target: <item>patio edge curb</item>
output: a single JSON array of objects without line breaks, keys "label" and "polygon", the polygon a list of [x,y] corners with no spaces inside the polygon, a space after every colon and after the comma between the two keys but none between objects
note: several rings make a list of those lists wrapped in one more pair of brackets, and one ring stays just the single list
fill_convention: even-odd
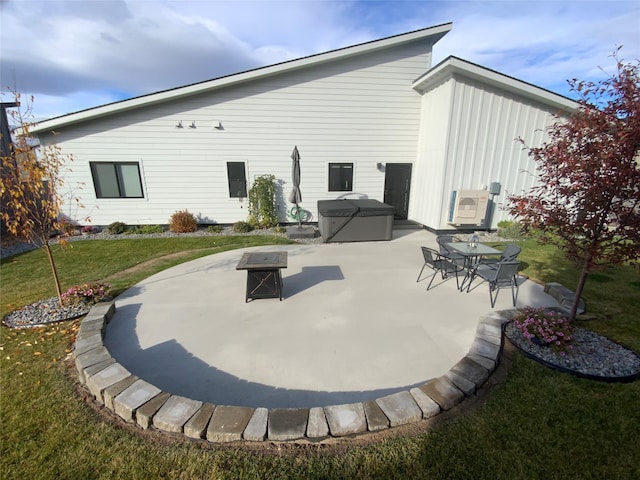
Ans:
[{"label": "patio edge curb", "polygon": [[358,403],[301,409],[240,407],[205,403],[165,392],[130,373],[113,358],[104,344],[106,326],[116,312],[115,301],[95,305],[81,322],[72,354],[79,382],[93,400],[127,422],[143,429],[153,428],[157,430],[215,443],[240,441],[247,442],[283,442],[303,440],[315,442],[330,438],[349,437],[431,419],[440,413],[449,410],[474,394],[486,382],[497,367],[504,342],[503,325],[511,319],[515,310],[493,311],[479,319],[474,340],[468,353],[442,376],[426,381],[423,385],[362,403]]}]

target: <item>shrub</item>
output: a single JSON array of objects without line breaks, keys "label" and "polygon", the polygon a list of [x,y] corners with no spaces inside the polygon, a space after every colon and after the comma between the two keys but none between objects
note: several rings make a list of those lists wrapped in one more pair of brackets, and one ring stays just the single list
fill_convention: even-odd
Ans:
[{"label": "shrub", "polygon": [[66,305],[89,304],[89,305],[97,303],[107,297],[110,289],[112,285],[95,282],[72,287],[64,293],[62,295],[63,303]]},{"label": "shrub", "polygon": [[184,233],[195,232],[197,229],[197,220],[195,216],[186,210],[175,212],[171,217],[169,223],[169,231],[176,233]]},{"label": "shrub", "polygon": [[243,221],[239,221],[233,224],[233,228],[234,232],[241,233],[246,233],[251,232],[254,228],[248,223]]},{"label": "shrub", "polygon": [[262,175],[255,178],[253,184],[248,193],[249,205],[249,223],[257,227],[266,228],[270,228],[276,226],[278,222],[275,197],[276,191],[275,175]]},{"label": "shrub", "polygon": [[207,232],[210,233],[221,233],[222,231],[222,226],[218,225],[209,225],[206,229]]},{"label": "shrub", "polygon": [[526,307],[518,312],[513,318],[513,324],[522,334],[526,338],[540,344],[549,346],[563,355],[573,348],[570,344],[572,340],[572,334],[573,326],[569,320],[562,314],[554,311],[541,308]]},{"label": "shrub", "polygon": [[507,220],[502,221],[498,222],[498,233],[500,237],[507,239],[521,239],[523,236],[523,231],[522,226],[519,222]]},{"label": "shrub", "polygon": [[279,234],[283,234],[286,233],[286,228],[281,226],[279,226],[275,228],[275,232]]},{"label": "shrub", "polygon": [[164,233],[164,228],[159,225],[142,225],[144,226],[139,226],[127,232],[129,234],[149,234]]},{"label": "shrub", "polygon": [[114,222],[107,226],[107,233],[112,234],[121,234],[127,231],[128,227],[125,223],[121,222]]}]

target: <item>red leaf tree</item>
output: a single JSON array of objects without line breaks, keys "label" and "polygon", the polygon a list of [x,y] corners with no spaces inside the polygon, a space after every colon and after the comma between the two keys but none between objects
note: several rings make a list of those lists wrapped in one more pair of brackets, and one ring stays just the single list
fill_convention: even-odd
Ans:
[{"label": "red leaf tree", "polygon": [[536,163],[538,179],[535,186],[526,194],[509,196],[507,210],[523,223],[525,229],[536,229],[541,231],[541,241],[559,246],[581,271],[570,316],[571,321],[575,320],[579,300],[589,273],[604,266],[634,261],[640,259],[640,93],[639,62],[625,63],[618,59],[617,51],[613,54],[616,64],[615,73],[596,83],[571,80],[569,84],[579,97],[579,107],[567,120],[557,122],[548,130],[549,138],[540,148],[529,148],[529,154]]}]

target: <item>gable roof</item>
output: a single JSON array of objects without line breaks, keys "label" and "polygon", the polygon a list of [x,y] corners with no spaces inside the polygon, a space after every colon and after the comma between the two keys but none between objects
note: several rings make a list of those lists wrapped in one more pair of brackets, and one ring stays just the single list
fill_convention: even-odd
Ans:
[{"label": "gable roof", "polygon": [[497,88],[541,103],[564,111],[572,111],[577,109],[578,103],[571,99],[543,88],[473,63],[454,56],[449,56],[424,74],[414,82],[413,88],[422,94],[432,87],[455,75],[472,79]]},{"label": "gable roof", "polygon": [[43,121],[30,130],[34,133],[38,133],[103,116],[112,114],[205,92],[290,71],[296,70],[379,50],[394,47],[413,42],[427,40],[433,45],[451,30],[452,22],[439,25],[338,49],[323,53],[308,56],[213,79],[132,98],[95,107],[64,115]]}]

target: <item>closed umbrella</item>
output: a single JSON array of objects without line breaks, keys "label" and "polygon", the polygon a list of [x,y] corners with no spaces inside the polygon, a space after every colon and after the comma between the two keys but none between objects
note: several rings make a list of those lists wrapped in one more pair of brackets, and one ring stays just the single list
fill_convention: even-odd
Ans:
[{"label": "closed umbrella", "polygon": [[298,151],[297,146],[295,146],[293,151],[291,157],[293,161],[292,166],[292,178],[293,188],[288,198],[290,203],[295,203],[298,220],[298,227],[301,228],[301,216],[299,210],[299,204],[302,200],[300,188],[300,155]]}]

